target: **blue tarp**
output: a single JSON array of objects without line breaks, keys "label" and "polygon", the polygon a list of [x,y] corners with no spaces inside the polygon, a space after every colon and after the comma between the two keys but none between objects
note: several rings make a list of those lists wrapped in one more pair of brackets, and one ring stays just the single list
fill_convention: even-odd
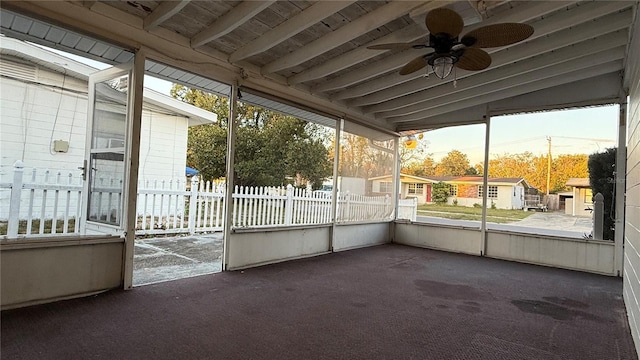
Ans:
[{"label": "blue tarp", "polygon": [[199,172],[198,170],[188,167],[186,167],[186,176],[193,176],[198,174]]}]

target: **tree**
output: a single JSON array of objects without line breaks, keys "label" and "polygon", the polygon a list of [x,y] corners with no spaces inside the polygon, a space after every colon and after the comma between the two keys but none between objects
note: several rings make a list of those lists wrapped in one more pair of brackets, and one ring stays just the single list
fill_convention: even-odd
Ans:
[{"label": "tree", "polygon": [[470,167],[471,167],[467,156],[461,152],[457,150],[452,150],[436,165],[435,170],[435,175],[440,176],[458,176],[465,175]]},{"label": "tree", "polygon": [[615,207],[615,178],[616,148],[609,148],[602,152],[590,155],[588,160],[589,180],[593,195],[600,193],[604,196],[604,220],[603,239],[614,240],[614,217],[613,215]]},{"label": "tree", "polygon": [[[347,177],[369,178],[379,176],[388,175],[392,173],[394,166],[393,141],[371,141],[368,138],[349,133],[343,133],[340,146],[340,158],[339,175]],[[335,141],[331,142],[329,154],[333,159]]]},{"label": "tree", "polygon": [[[311,182],[317,187],[321,186],[323,179],[332,175],[332,161],[329,157],[329,151],[325,145],[327,133],[318,125],[262,108],[239,102],[238,111],[238,126],[236,143],[234,184],[252,186],[269,186],[280,185],[300,179],[306,182]],[[171,96],[217,114],[219,121],[215,124],[202,125],[189,128],[187,159],[187,165],[199,170],[203,179],[210,180],[225,176],[226,171],[225,162],[227,141],[226,137],[229,120],[229,104],[228,99],[209,94],[179,85],[174,85],[171,91]]]},{"label": "tree", "polygon": [[562,154],[564,155],[559,155],[553,160],[550,187],[550,192],[558,192],[567,190],[566,183],[571,178],[583,178],[588,177],[589,172],[588,167],[588,156],[585,154]]},{"label": "tree", "polygon": [[431,176],[435,175],[435,165],[436,165],[434,160],[431,156],[427,156],[422,162],[414,162],[410,163],[402,168],[402,172],[409,175],[420,176]]},{"label": "tree", "polygon": [[[547,162],[547,156],[536,156],[530,152],[515,154],[509,154],[507,153],[493,157],[489,162],[489,177],[524,178],[528,183],[542,192],[546,192]],[[587,155],[581,154],[564,154],[556,156],[552,161],[550,177],[550,192],[556,192],[563,191],[567,189],[565,185],[569,178],[575,177],[580,178],[584,178],[588,176],[587,163]],[[482,164],[477,164],[476,167],[482,175]]]},{"label": "tree", "polygon": [[432,185],[432,200],[437,204],[442,204],[446,203],[448,198],[450,194],[450,190],[449,185],[443,182],[439,182]]}]

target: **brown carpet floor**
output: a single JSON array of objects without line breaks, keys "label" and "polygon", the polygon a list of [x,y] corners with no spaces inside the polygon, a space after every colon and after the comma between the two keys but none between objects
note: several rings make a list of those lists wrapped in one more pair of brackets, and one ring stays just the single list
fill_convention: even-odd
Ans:
[{"label": "brown carpet floor", "polygon": [[395,245],[384,245],[240,271],[216,274],[136,288],[131,291],[114,291],[91,297],[1,312],[1,359],[509,359],[574,359],[578,360],[637,359],[622,300],[622,280],[617,278]]}]

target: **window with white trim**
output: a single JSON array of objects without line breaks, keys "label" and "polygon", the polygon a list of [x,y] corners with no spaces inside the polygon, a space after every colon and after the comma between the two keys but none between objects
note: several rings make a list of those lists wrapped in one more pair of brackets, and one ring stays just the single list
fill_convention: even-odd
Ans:
[{"label": "window with white trim", "polygon": [[[488,188],[488,192],[487,197],[493,199],[497,198],[498,196],[498,186],[493,185],[489,185]],[[483,196],[483,185],[479,185],[478,188],[478,198],[482,198]]]},{"label": "window with white trim", "polygon": [[393,191],[392,186],[392,182],[380,182],[379,187],[379,192],[384,193],[392,193]]},{"label": "window with white trim", "polygon": [[449,187],[449,195],[455,197],[457,197],[458,193],[458,185],[456,184],[450,184]]},{"label": "window with white trim", "polygon": [[414,183],[408,185],[408,194],[413,195],[418,195],[423,194],[423,192],[424,184],[420,183]]}]

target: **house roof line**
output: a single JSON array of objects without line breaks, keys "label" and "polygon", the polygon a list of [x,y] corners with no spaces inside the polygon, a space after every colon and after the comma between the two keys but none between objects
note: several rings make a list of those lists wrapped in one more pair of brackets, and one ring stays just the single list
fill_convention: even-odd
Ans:
[{"label": "house roof line", "polygon": [[[78,79],[88,81],[89,75],[101,70],[92,66],[85,64],[35,45],[19,40],[3,36],[2,35],[0,45],[0,54],[4,54],[22,59],[59,73],[74,77]],[[145,86],[143,96],[144,100],[149,103],[175,114],[188,118],[188,125],[192,126],[217,122],[217,114],[205,110],[173,98]]]},{"label": "house roof line", "polygon": [[[462,184],[482,184],[484,179],[480,176],[436,176],[428,177],[405,174],[399,175],[402,177],[431,182],[440,182]],[[527,187],[531,187],[524,178],[497,178],[489,178],[488,182],[493,185],[513,185],[523,182]],[[378,180],[392,177],[390,175],[380,176],[371,178],[368,180]]]}]

